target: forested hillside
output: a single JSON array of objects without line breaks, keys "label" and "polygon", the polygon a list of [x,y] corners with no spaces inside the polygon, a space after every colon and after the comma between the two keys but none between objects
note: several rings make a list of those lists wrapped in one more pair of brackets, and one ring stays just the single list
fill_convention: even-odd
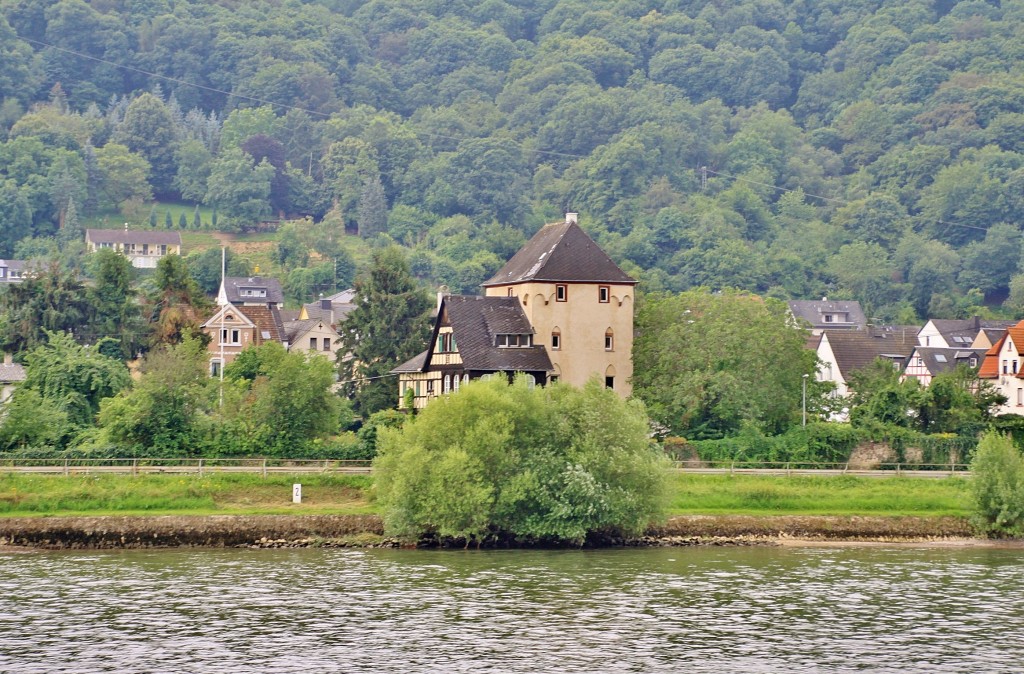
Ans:
[{"label": "forested hillside", "polygon": [[[146,226],[153,198],[216,208],[218,229],[243,230],[283,218],[310,218],[282,229],[279,259],[286,268],[309,265],[306,248],[332,259],[345,233],[378,245],[391,239],[411,248],[412,271],[426,282],[472,292],[541,224],[573,210],[607,251],[650,290],[736,287],[780,297],[850,296],[864,302],[872,319],[896,321],[973,314],[984,304],[1010,315],[1024,307],[1024,277],[1020,261],[1024,205],[1024,1],[878,0],[373,0],[253,0],[0,0],[0,257],[25,257],[77,239],[83,222],[107,211]],[[197,212],[169,226],[211,227]]]}]

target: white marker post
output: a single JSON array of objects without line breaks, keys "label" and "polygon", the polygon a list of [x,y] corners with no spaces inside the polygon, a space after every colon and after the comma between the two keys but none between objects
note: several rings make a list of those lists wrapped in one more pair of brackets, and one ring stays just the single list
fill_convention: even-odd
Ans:
[{"label": "white marker post", "polygon": [[300,504],[302,500],[302,484],[293,484],[293,488],[292,501],[295,504]]}]

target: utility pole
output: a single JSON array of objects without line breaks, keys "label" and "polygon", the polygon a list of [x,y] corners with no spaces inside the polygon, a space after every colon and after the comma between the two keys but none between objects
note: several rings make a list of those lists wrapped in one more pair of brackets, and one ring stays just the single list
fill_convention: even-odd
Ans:
[{"label": "utility pole", "polygon": [[806,397],[808,374],[803,374],[802,377],[802,426],[806,427],[807,420],[806,405]]}]

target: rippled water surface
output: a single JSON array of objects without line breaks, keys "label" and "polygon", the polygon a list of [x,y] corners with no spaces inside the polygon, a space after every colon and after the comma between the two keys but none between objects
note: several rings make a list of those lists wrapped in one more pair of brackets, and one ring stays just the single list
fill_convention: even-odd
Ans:
[{"label": "rippled water surface", "polygon": [[1002,548],[699,548],[591,551],[428,552],[424,551],[256,550],[0,554],[0,671],[5,672],[851,672],[1024,672],[1024,551]]}]

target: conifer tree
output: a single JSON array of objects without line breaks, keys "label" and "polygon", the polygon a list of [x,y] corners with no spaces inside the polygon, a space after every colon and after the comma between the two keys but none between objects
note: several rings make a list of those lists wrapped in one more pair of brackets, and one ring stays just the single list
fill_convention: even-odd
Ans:
[{"label": "conifer tree", "polygon": [[165,214],[165,223],[164,221],[165,228],[170,229],[173,227],[173,222],[171,214],[169,210]]},{"label": "conifer tree", "polygon": [[179,214],[178,223],[178,229],[187,229],[188,225],[188,221],[184,211]]},{"label": "conifer tree", "polygon": [[341,365],[342,380],[355,382],[347,386],[348,393],[354,398],[356,411],[365,418],[378,410],[396,407],[398,400],[397,379],[386,375],[395,367],[423,350],[429,337],[431,301],[427,293],[417,285],[409,270],[408,262],[399,248],[391,247],[375,252],[371,268],[355,281],[355,308],[341,325],[343,343],[341,352],[353,355]]},{"label": "conifer tree", "polygon": [[202,228],[202,223],[199,205],[197,204],[194,209],[192,221],[192,229],[198,230]]}]

